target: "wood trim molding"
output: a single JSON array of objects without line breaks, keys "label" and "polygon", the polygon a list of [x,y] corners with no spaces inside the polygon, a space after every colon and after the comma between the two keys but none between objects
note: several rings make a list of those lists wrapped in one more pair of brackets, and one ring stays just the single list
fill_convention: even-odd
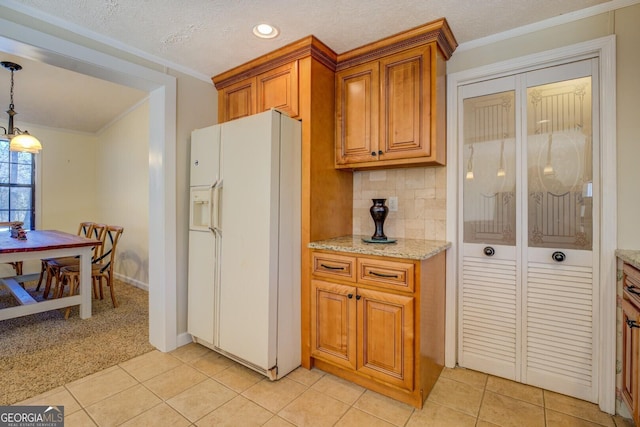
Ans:
[{"label": "wood trim molding", "polygon": [[445,18],[437,20],[388,37],[375,42],[338,55],[337,61],[338,63],[336,70],[340,70],[354,66],[368,61],[377,59],[399,51],[429,43],[435,42],[444,56],[445,60],[449,59],[458,44]]},{"label": "wood trim molding", "polygon": [[217,90],[222,89],[241,80],[258,75],[264,72],[291,62],[297,60],[310,56],[331,70],[335,72],[337,59],[337,54],[331,49],[314,36],[308,36],[284,47],[259,57],[246,63],[213,77],[212,80]]}]

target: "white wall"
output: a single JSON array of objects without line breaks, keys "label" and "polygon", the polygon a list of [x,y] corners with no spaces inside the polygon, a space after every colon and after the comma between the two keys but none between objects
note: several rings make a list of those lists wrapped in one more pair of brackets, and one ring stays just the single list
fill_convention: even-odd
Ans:
[{"label": "white wall", "polygon": [[101,131],[97,138],[98,142],[95,161],[97,178],[94,192],[98,195],[95,202],[97,211],[94,221],[124,227],[124,232],[117,246],[115,270],[117,277],[141,287],[148,287],[149,271],[148,228],[149,160],[149,101],[144,101],[131,111]]}]

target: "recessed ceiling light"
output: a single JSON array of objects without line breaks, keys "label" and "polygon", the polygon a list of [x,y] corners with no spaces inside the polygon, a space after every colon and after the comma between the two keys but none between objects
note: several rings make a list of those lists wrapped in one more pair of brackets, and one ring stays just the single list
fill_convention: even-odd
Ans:
[{"label": "recessed ceiling light", "polygon": [[271,25],[262,23],[257,25],[253,28],[253,32],[257,37],[269,39],[271,38],[275,38],[279,33],[278,29]]}]

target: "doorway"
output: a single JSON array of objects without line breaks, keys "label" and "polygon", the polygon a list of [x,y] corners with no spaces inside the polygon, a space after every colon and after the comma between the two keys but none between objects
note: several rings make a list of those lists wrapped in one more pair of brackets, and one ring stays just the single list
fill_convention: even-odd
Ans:
[{"label": "doorway", "polygon": [[594,279],[597,273],[599,254],[599,187],[592,171],[599,170],[599,114],[598,93],[598,59],[589,59],[466,85],[459,88],[459,139],[465,167],[460,184],[462,211],[459,227],[459,276],[458,363],[462,366],[592,401],[597,401],[598,329],[599,281]]},{"label": "doorway", "polygon": [[[572,76],[559,80],[546,78],[544,73],[560,65],[594,61],[592,79],[597,79],[597,87],[592,87],[593,96],[599,104],[599,117],[593,116],[592,135],[600,140],[591,150],[593,158],[581,161],[598,165],[590,171],[582,169],[580,180],[585,173],[593,175],[584,189],[591,199],[586,201],[585,212],[590,209],[592,222],[590,250],[573,249],[567,254],[559,245],[563,242],[550,243],[549,236],[536,232],[537,239],[530,239],[529,225],[540,224],[541,216],[529,215],[528,205],[535,206],[529,198],[528,184],[536,182],[526,174],[520,173],[520,179],[515,181],[515,201],[506,207],[496,201],[504,202],[508,179],[497,188],[494,181],[493,193],[485,190],[486,196],[495,195],[493,201],[485,197],[485,217],[495,219],[493,225],[501,226],[500,239],[512,240],[511,244],[498,244],[498,232],[485,220],[485,229],[479,229],[490,242],[475,243],[477,252],[473,255],[486,262],[480,265],[489,274],[503,275],[512,283],[511,294],[500,288],[491,296],[494,302],[506,299],[511,311],[511,322],[498,322],[499,328],[512,330],[509,344],[514,350],[508,363],[492,355],[484,358],[483,363],[492,365],[498,375],[537,385],[560,391],[561,381],[549,381],[534,371],[535,362],[541,367],[539,371],[551,370],[556,360],[550,353],[538,360],[533,348],[525,348],[526,343],[533,342],[533,333],[527,334],[529,326],[536,325],[532,310],[525,310],[535,294],[522,292],[535,289],[534,274],[547,273],[547,279],[559,280],[554,285],[562,289],[562,277],[555,271],[560,267],[577,269],[585,267],[561,263],[582,254],[591,264],[591,318],[590,323],[591,348],[583,352],[591,358],[588,386],[583,383],[562,391],[598,403],[602,410],[613,414],[615,407],[615,358],[616,272],[614,251],[616,247],[615,146],[615,36],[603,38],[455,73],[448,74],[448,96],[447,239],[454,244],[447,254],[447,323],[445,364],[450,367],[474,363],[470,352],[465,352],[462,334],[463,316],[465,299],[463,295],[465,245],[464,240],[464,182],[470,169],[482,181],[478,162],[483,150],[474,146],[473,151],[462,143],[463,88],[478,84],[496,84],[493,89],[468,94],[472,97],[514,91],[513,105],[526,105],[527,90],[552,82],[572,80]],[[536,158],[539,182],[549,185],[556,157],[555,133],[551,139],[551,165],[545,179],[544,170],[547,165],[548,129],[540,129],[529,137],[526,113],[513,109],[512,128],[494,132],[493,152],[491,159],[492,176],[498,179],[498,172],[508,178],[509,168],[518,165],[521,171],[528,168],[527,160]],[[556,210],[552,223],[572,212]],[[564,261],[551,259],[555,252],[563,252]],[[495,268],[505,263],[500,257],[506,257],[512,267]],[[475,329],[486,336],[488,331],[478,323]],[[545,289],[536,295],[543,298],[553,294]],[[499,277],[490,284],[499,287],[505,277]],[[574,241],[576,228],[582,233],[580,221],[574,221]],[[509,78],[521,81],[504,86]],[[492,257],[484,254],[485,247],[493,251]],[[526,142],[516,149],[515,140]],[[541,238],[544,244],[539,247],[534,243]],[[569,271],[569,277],[576,277],[576,271]],[[546,350],[546,337],[540,346]],[[563,195],[556,187],[554,195]],[[583,212],[578,209],[577,220]]]},{"label": "doorway", "polygon": [[132,63],[0,18],[0,41],[7,53],[36,59],[49,64],[149,92],[149,230],[157,230],[149,234],[149,315],[150,343],[162,351],[170,351],[178,346],[177,267],[176,244],[177,225],[176,198],[176,125],[177,84],[174,76]]}]

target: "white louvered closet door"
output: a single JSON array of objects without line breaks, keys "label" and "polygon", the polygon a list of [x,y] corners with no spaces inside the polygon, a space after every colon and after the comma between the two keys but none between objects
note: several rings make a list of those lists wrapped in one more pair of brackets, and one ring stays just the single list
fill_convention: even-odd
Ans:
[{"label": "white louvered closet door", "polygon": [[461,88],[459,110],[462,157],[461,204],[463,211],[459,222],[461,241],[459,307],[458,363],[463,366],[592,401],[597,401],[597,320],[598,294],[597,271],[599,223],[598,207],[598,113],[596,60],[587,60],[473,84]]}]

